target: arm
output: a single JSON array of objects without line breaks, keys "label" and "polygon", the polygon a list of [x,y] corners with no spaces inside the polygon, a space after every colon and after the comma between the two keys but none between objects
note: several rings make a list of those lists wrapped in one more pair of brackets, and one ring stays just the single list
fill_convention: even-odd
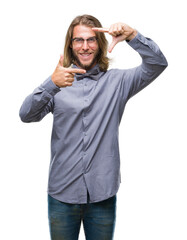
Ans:
[{"label": "arm", "polygon": [[127,100],[149,84],[168,66],[167,61],[157,45],[150,39],[146,38],[134,29],[123,23],[113,24],[110,28],[93,28],[94,31],[101,32],[105,32],[112,35],[112,41],[109,47],[109,52],[111,52],[117,43],[123,41],[127,41],[130,46],[139,53],[142,59],[142,63],[140,66],[133,69],[125,70],[124,73],[121,89],[122,97]]},{"label": "arm", "polygon": [[150,39],[145,37],[139,33],[137,33],[136,37],[127,43],[135,50],[135,51],[139,53],[142,59],[142,62],[140,66],[124,71],[124,77],[121,92],[122,90],[122,95],[127,99],[128,99],[133,96],[148,85],[160,75],[165,69],[168,65],[167,61],[165,57],[156,43]]},{"label": "arm", "polygon": [[20,117],[23,122],[37,122],[41,120],[47,114],[52,111],[53,101],[53,99],[54,95],[60,91],[60,90],[52,81],[50,76],[46,81],[33,91],[33,93],[28,96],[27,96],[22,105],[19,113]]},{"label": "arm", "polygon": [[53,97],[59,92],[61,87],[68,87],[72,86],[72,82],[74,81],[74,74],[77,73],[85,73],[85,70],[79,69],[64,68],[63,65],[63,58],[62,55],[57,66],[54,72],[51,77],[50,77],[42,84],[37,88],[35,89],[33,93],[28,96],[25,100],[22,105],[19,113],[20,117],[23,122],[36,122],[41,120],[47,114],[52,111],[53,105]]}]

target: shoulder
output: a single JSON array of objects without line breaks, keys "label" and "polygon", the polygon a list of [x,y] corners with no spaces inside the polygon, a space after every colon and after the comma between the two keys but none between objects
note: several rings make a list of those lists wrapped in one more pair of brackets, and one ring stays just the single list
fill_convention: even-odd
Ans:
[{"label": "shoulder", "polygon": [[105,79],[109,81],[116,79],[115,80],[115,81],[119,81],[118,82],[125,78],[127,75],[128,77],[129,69],[122,69],[112,68],[114,69],[109,69],[104,75]]}]

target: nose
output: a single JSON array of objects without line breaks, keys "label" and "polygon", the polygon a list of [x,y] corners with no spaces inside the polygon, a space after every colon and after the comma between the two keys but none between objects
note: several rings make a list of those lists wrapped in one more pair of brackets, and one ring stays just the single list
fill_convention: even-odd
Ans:
[{"label": "nose", "polygon": [[87,40],[84,40],[84,42],[82,46],[83,51],[84,50],[88,50],[89,48],[89,44],[88,46]]}]

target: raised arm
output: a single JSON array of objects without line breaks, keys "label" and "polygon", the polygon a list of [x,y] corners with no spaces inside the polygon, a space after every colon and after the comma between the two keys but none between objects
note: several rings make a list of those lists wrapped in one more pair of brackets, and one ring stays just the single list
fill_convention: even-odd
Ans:
[{"label": "raised arm", "polygon": [[93,28],[93,30],[99,32],[103,32],[112,35],[112,41],[109,47],[108,51],[111,52],[116,45],[118,43],[126,40],[131,47],[141,55],[142,61],[141,65],[132,69],[124,70],[124,74],[121,88],[121,92],[124,100],[130,98],[149,84],[160,75],[167,66],[168,65],[167,61],[165,57],[156,43],[150,39],[145,37],[134,29],[123,23],[117,23],[108,28]]}]

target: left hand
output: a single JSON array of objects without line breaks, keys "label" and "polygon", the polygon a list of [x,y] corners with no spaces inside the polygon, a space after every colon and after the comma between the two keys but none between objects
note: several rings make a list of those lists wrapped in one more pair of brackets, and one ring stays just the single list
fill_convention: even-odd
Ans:
[{"label": "left hand", "polygon": [[127,24],[123,23],[121,23],[111,24],[110,28],[97,28],[95,27],[91,29],[94,31],[101,32],[105,32],[111,35],[112,37],[112,42],[109,47],[108,51],[111,53],[113,49],[117,43],[126,40],[131,40],[136,36],[137,32],[136,30],[128,26]]}]

